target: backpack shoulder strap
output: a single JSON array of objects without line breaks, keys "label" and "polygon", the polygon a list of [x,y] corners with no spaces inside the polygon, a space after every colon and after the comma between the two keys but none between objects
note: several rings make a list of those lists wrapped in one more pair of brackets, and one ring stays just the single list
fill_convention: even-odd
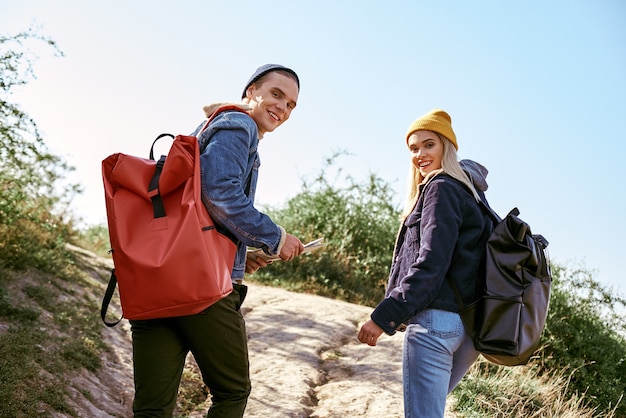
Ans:
[{"label": "backpack shoulder strap", "polygon": [[111,277],[104,296],[101,307],[101,318],[107,327],[112,327],[118,324],[122,320],[122,316],[114,322],[108,322],[106,319],[106,314],[111,300],[117,284],[117,279],[115,273],[115,269],[111,269]]},{"label": "backpack shoulder strap", "polygon": [[[488,215],[494,226],[501,222],[502,218],[488,205],[479,192],[479,199],[478,204],[484,213]],[[463,301],[458,285],[455,280],[446,275],[446,279],[453,291],[455,296],[455,299],[459,309],[459,312],[467,308]],[[465,185],[463,185],[463,189],[474,198],[474,195],[469,188]],[[520,214],[516,207],[510,213],[517,211],[517,214]]]},{"label": "backpack shoulder strap", "polygon": [[494,225],[498,223],[502,220],[496,212],[495,212],[481,197],[478,203],[479,203],[479,205],[483,211],[483,212],[487,214],[494,224]]},{"label": "backpack shoulder strap", "polygon": [[[481,198],[479,202],[479,203],[481,207],[490,217],[494,223],[494,225],[499,223],[504,219],[499,217],[499,216],[488,204],[484,202],[482,198]],[[520,213],[519,209],[516,207],[509,211],[508,215],[507,216],[511,215],[518,216]]]}]

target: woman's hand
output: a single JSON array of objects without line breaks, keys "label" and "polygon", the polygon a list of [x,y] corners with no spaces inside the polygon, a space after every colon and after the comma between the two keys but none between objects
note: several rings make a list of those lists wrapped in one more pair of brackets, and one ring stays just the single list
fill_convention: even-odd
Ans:
[{"label": "woman's hand", "polygon": [[382,334],[384,332],[375,322],[370,319],[361,328],[358,334],[358,339],[361,343],[365,343],[371,346],[375,346],[378,339]]}]

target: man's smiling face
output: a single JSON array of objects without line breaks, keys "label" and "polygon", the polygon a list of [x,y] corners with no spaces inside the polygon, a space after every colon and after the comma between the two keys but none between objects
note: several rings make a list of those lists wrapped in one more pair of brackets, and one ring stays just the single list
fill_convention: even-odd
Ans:
[{"label": "man's smiling face", "polygon": [[257,124],[260,138],[266,133],[274,130],[288,119],[297,102],[299,91],[297,82],[292,78],[279,72],[273,71],[264,76],[263,78],[250,86],[246,92],[246,102],[253,108],[248,112]]}]

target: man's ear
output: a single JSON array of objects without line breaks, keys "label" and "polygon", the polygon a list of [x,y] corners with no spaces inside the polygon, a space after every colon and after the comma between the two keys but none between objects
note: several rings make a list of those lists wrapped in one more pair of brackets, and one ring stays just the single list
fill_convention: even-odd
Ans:
[{"label": "man's ear", "polygon": [[246,90],[246,98],[251,99],[253,96],[254,98],[253,94],[256,88],[255,85],[255,83],[252,83]]}]

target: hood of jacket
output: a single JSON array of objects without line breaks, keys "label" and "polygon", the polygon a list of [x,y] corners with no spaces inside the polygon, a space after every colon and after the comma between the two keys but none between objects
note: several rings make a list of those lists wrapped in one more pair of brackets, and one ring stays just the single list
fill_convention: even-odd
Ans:
[{"label": "hood of jacket", "polygon": [[469,177],[477,190],[484,192],[488,189],[488,185],[486,179],[488,172],[487,168],[480,164],[472,160],[464,159],[459,162],[460,166]]},{"label": "hood of jacket", "polygon": [[220,107],[230,105],[238,106],[239,107],[246,111],[252,110],[252,107],[246,103],[224,102],[217,102],[203,107],[203,111],[206,117],[206,118],[210,118],[213,113]]}]

